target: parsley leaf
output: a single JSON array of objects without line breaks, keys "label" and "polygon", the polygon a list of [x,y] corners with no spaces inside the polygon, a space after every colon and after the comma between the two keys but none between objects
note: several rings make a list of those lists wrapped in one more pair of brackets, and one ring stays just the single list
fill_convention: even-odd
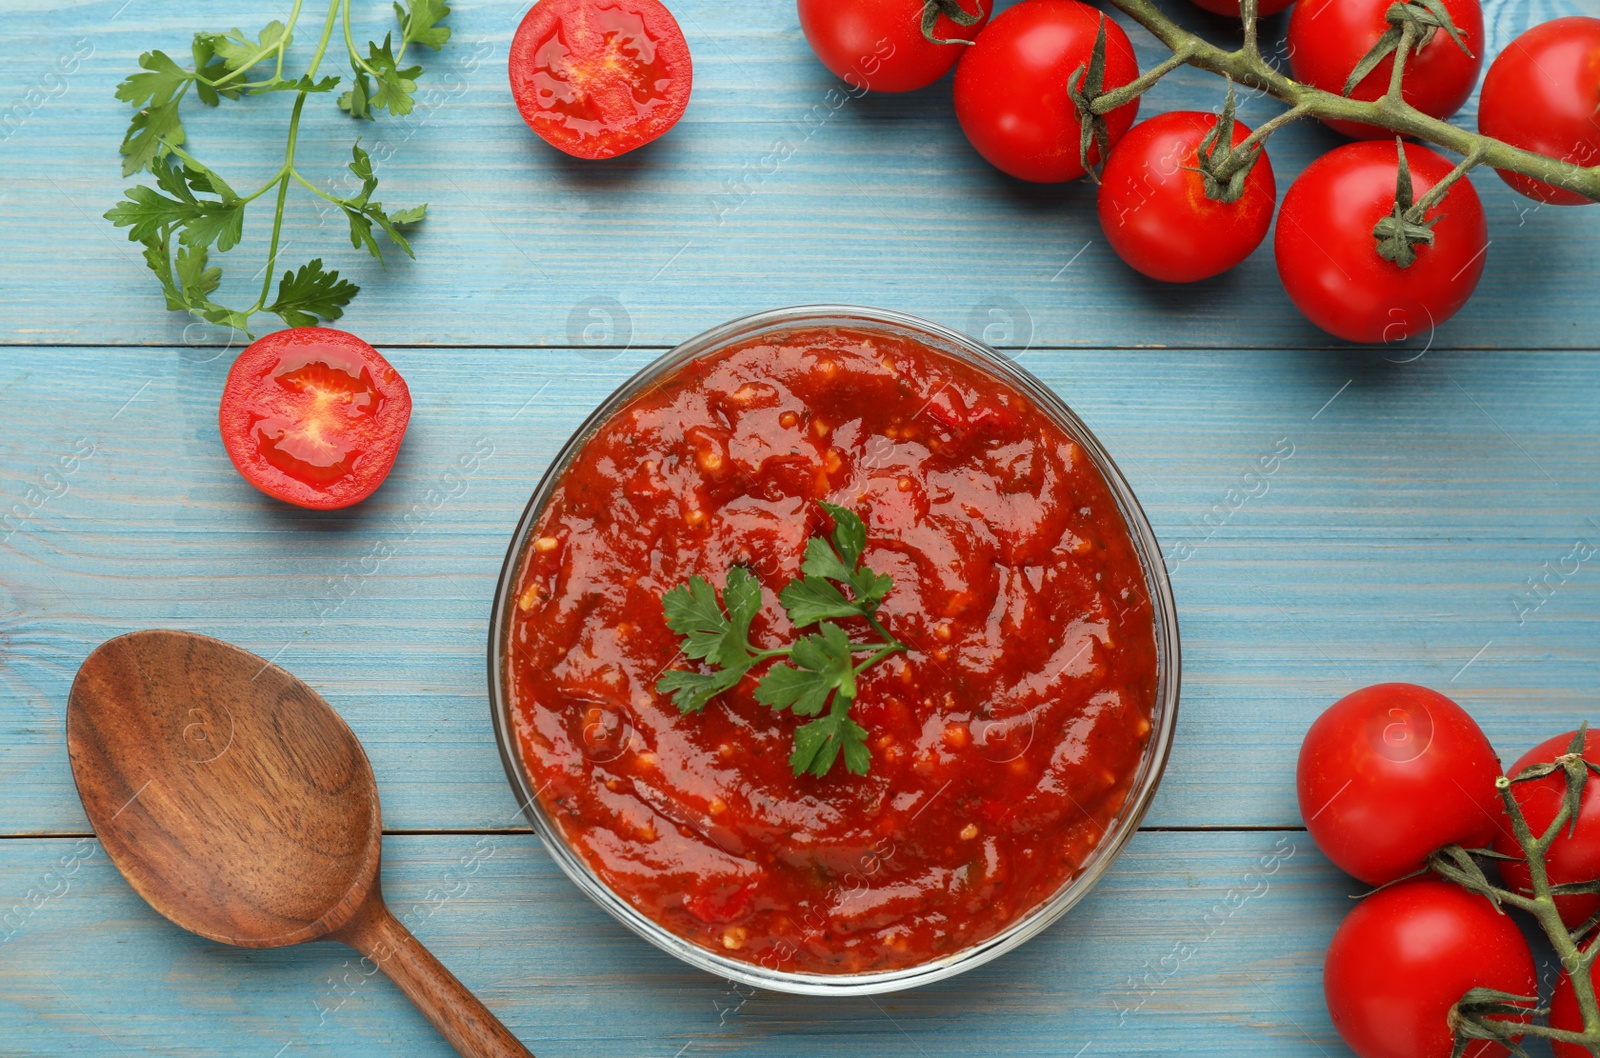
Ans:
[{"label": "parsley leaf", "polygon": [[852,647],[848,636],[839,626],[825,621],[817,632],[801,638],[793,647],[790,656],[793,666],[779,664],[772,667],[756,689],[756,701],[778,710],[787,708],[797,715],[814,716],[822,712],[830,695],[837,690],[844,699],[853,699],[856,693]]},{"label": "parsley leaf", "polygon": [[[866,542],[865,524],[853,511],[822,501],[820,505],[834,519],[835,528],[829,539],[813,537],[808,540],[802,566],[803,578],[790,582],[780,594],[780,599],[796,627],[804,627],[822,620],[859,616],[872,618],[894,585],[891,577],[860,565]],[[847,599],[836,583],[850,587],[854,600]]]},{"label": "parsley leaf", "polygon": [[376,81],[376,87],[371,93],[367,106],[368,113],[358,115],[351,109],[352,116],[370,116],[370,109],[387,109],[396,116],[403,116],[410,113],[415,105],[411,94],[417,89],[416,78],[422,74],[422,66],[400,67],[392,48],[391,33],[385,37],[382,47],[370,41],[365,65]]},{"label": "parsley leaf", "polygon": [[372,256],[382,261],[382,254],[372,232],[372,227],[375,222],[394,244],[414,259],[415,255],[408,241],[400,229],[424,218],[426,205],[389,214],[382,209],[382,202],[367,201],[378,185],[378,180],[373,171],[370,156],[360,148],[359,141],[353,147],[353,160],[348,167],[363,183],[362,191],[354,197],[342,201],[341,206],[350,224],[352,246],[358,248],[365,245]]},{"label": "parsley leaf", "polygon": [[797,728],[795,732],[795,749],[788,760],[796,775],[807,773],[820,777],[827,776],[842,749],[847,770],[860,776],[868,772],[871,754],[865,742],[868,733],[841,711],[836,709],[828,715]]},{"label": "parsley leaf", "polygon": [[120,148],[123,157],[122,175],[126,177],[150,167],[156,159],[165,155],[167,146],[184,144],[186,136],[179,113],[181,98],[194,76],[161,51],[150,51],[139,56],[139,66],[147,72],[130,75],[116,88],[115,97],[129,103],[135,111]]},{"label": "parsley leaf", "polygon": [[279,47],[287,49],[292,39],[283,23],[275,20],[265,26],[257,39],[253,40],[236,27],[226,34],[204,33],[196,35],[196,39],[218,59],[222,68],[216,76],[208,75],[213,81],[219,76],[250,69],[274,55]]},{"label": "parsley leaf", "polygon": [[337,270],[324,270],[321,258],[312,260],[296,271],[285,271],[280,284],[276,301],[264,308],[278,315],[291,327],[315,326],[318,317],[331,321],[342,316],[344,308],[360,289],[354,283],[340,279]]},{"label": "parsley leaf", "polygon": [[226,184],[221,184],[222,197],[217,201],[197,199],[191,189],[211,190],[215,186],[212,174],[195,171],[186,166],[177,171],[166,158],[155,158],[150,166],[160,189],[170,193],[164,196],[156,189],[141,185],[125,190],[125,199],[103,215],[117,227],[129,227],[129,241],[148,242],[159,231],[170,226],[182,227],[180,239],[184,246],[204,248],[215,242],[220,250],[227,251],[237,244],[241,236],[245,206]]},{"label": "parsley leaf", "polygon": [[671,693],[674,703],[682,714],[701,711],[712,698],[736,685],[745,673],[745,669],[723,669],[708,673],[679,670],[668,670],[657,683],[657,690]]},{"label": "parsley leaf", "polygon": [[442,0],[413,0],[408,9],[399,3],[393,5],[402,29],[402,40],[408,43],[417,43],[436,51],[440,50],[451,37],[451,29],[437,24],[450,14],[450,7]]},{"label": "parsley leaf", "polygon": [[713,586],[698,575],[663,596],[663,610],[669,629],[683,637],[681,651],[691,659],[702,659],[715,669],[709,673],[669,669],[658,681],[657,690],[671,693],[681,713],[699,712],[713,696],[736,685],[756,660],[748,644],[749,627],[761,604],[760,582],[744,568],[735,566],[727,574],[720,604]]}]

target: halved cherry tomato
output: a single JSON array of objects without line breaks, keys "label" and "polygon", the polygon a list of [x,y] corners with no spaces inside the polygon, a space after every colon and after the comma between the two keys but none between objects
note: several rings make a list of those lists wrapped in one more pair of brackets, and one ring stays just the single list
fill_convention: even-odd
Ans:
[{"label": "halved cherry tomato", "polygon": [[[1346,82],[1361,60],[1391,27],[1386,17],[1395,0],[1302,0],[1291,15],[1288,32],[1290,70],[1297,81],[1340,95]],[[1454,114],[1468,100],[1481,68],[1484,45],[1483,19],[1479,0],[1441,0],[1471,55],[1439,28],[1424,47],[1407,55],[1402,85],[1403,100],[1424,113],[1442,119]],[[1392,52],[1359,82],[1349,96],[1367,102],[1380,98],[1389,88],[1394,60]],[[1392,138],[1395,133],[1364,123],[1328,119],[1329,127],[1357,139]]]},{"label": "halved cherry tomato", "polygon": [[[1229,204],[1208,198],[1198,166],[1198,146],[1218,124],[1217,114],[1171,110],[1135,125],[1114,147],[1103,171],[1098,198],[1099,222],[1114,251],[1134,269],[1154,279],[1170,282],[1191,282],[1217,275],[1237,265],[1252,253],[1269,231],[1277,197],[1271,163],[1263,152],[1245,178],[1242,197]],[[1235,122],[1230,143],[1236,146],[1249,136],[1250,128]]]},{"label": "halved cherry tomato", "polygon": [[[1592,775],[1585,785],[1574,832],[1564,827],[1545,854],[1547,877],[1552,884],[1600,881],[1600,779]],[[1545,778],[1512,784],[1512,793],[1535,837],[1542,835],[1554,819],[1563,802],[1567,785],[1564,773],[1559,772]],[[1576,732],[1569,732],[1543,742],[1525,754],[1505,773],[1512,778],[1534,764],[1551,762],[1568,751]],[[1568,928],[1576,928],[1600,909],[1600,894],[1575,894],[1554,897],[1558,909]],[[1500,873],[1510,888],[1530,893],[1531,880],[1527,863],[1521,860],[1499,861]],[[1521,858],[1523,852],[1511,832],[1509,819],[1504,819],[1494,842],[1496,851]],[[1600,731],[1586,732],[1583,758],[1600,763]]]},{"label": "halved cherry tomato", "polygon": [[[1514,39],[1495,60],[1485,78],[1480,99],[1478,124],[1482,133],[1583,168],[1600,164],[1600,18],[1574,16],[1541,23]],[[1555,205],[1580,205],[1592,202],[1586,197],[1519,174],[1500,171],[1502,178],[1522,195]]]},{"label": "halved cherry tomato", "polygon": [[1296,774],[1299,806],[1311,838],[1333,863],[1367,884],[1383,885],[1421,868],[1428,854],[1449,843],[1481,849],[1495,836],[1501,812],[1495,784],[1500,765],[1488,740],[1471,716],[1449,698],[1421,686],[1391,682],[1357,690],[1329,707],[1311,725],[1300,750]]},{"label": "halved cherry tomato", "polygon": [[[1000,170],[1024,180],[1048,184],[1082,178],[1079,113],[1067,91],[1069,81],[1076,87],[1078,71],[1088,67],[1102,21],[1106,30],[1105,92],[1134,81],[1140,74],[1132,45],[1122,28],[1098,10],[1076,0],[1024,0],[996,17],[960,59],[954,82],[956,119],[978,153]],[[1138,98],[1105,115],[1109,142],[1114,145],[1132,124],[1138,112]],[[1102,161],[1097,145],[1089,150],[1092,163]]]},{"label": "halved cherry tomato", "polygon": [[334,509],[356,504],[377,489],[392,468],[407,427],[412,406],[408,387],[397,371],[374,348],[352,334],[328,328],[310,327],[278,331],[253,343],[235,360],[224,389],[219,416],[221,435],[228,454],[243,477],[267,495],[305,508]]},{"label": "halved cherry tomato", "polygon": [[[800,27],[816,55],[826,68],[854,87],[892,93],[915,90],[935,82],[955,64],[968,44],[959,43],[943,44],[930,41],[921,30],[924,8],[935,0],[797,0]],[[936,19],[932,33],[941,40],[973,41],[987,22],[994,0],[955,0],[960,9],[979,18],[971,26],[960,26],[942,13]]]},{"label": "halved cherry tomato", "polygon": [[586,159],[607,159],[635,149],[663,135],[683,116],[693,86],[690,52],[678,23],[660,0],[539,0],[524,18],[513,39],[509,59],[510,84],[519,110],[530,127],[550,144],[571,155]]},{"label": "halved cherry tomato", "polygon": [[[1515,921],[1482,897],[1449,882],[1415,878],[1381,890],[1361,900],[1335,932],[1326,957],[1323,979],[1327,1008],[1336,1031],[1359,1058],[1449,1058],[1454,1040],[1448,1012],[1471,988],[1486,988],[1521,996],[1536,995],[1537,979],[1532,953]],[[1464,1051],[1466,1058],[1489,1058],[1507,1053],[1498,1043],[1473,1039]]]}]

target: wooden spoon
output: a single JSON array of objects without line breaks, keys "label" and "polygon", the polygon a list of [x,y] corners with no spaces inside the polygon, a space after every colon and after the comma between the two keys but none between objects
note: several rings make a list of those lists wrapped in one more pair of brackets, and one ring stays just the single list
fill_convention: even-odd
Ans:
[{"label": "wooden spoon", "polygon": [[112,862],[150,906],[181,927],[213,940],[248,947],[276,947],[327,938],[347,943],[380,967],[461,1054],[474,1058],[533,1056],[385,907],[378,884],[381,837],[379,796],[371,767],[354,733],[314,690],[284,670],[223,641],[190,633],[147,630],[109,640],[87,657],[72,686],[67,711],[67,744],[75,781],[92,826]]}]

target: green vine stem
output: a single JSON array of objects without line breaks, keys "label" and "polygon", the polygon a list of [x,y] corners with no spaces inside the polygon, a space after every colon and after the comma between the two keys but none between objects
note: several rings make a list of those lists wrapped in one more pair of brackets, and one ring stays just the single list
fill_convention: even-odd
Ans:
[{"label": "green vine stem", "polygon": [[[1227,77],[1240,84],[1269,94],[1287,104],[1295,115],[1362,123],[1421,140],[1504,171],[1518,173],[1600,202],[1600,165],[1587,167],[1518,148],[1428,116],[1405,102],[1397,89],[1404,70],[1404,56],[1417,29],[1409,22],[1402,27],[1407,41],[1397,51],[1390,91],[1375,101],[1358,101],[1302,84],[1283,74],[1263,58],[1256,46],[1255,3],[1242,4],[1245,42],[1238,50],[1225,50],[1182,28],[1160,10],[1153,0],[1109,0],[1112,4],[1148,30],[1181,60],[1160,64],[1162,74],[1181,63]],[[1155,82],[1143,76],[1136,91],[1131,84],[1093,99],[1092,110],[1099,115],[1130,101]]]},{"label": "green vine stem", "polygon": [[[1529,869],[1531,894],[1503,889],[1491,883],[1472,857],[1511,858],[1487,851],[1446,847],[1430,857],[1428,867],[1435,873],[1491,900],[1498,906],[1509,905],[1530,914],[1545,932],[1574,990],[1583,1020],[1583,1031],[1575,1032],[1533,1023],[1493,1018],[1488,1014],[1543,1014],[1548,1011],[1537,1007],[1537,997],[1517,997],[1475,988],[1451,1012],[1451,1026],[1457,1037],[1457,1055],[1471,1039],[1494,1039],[1521,1054],[1513,1039],[1519,1036],[1534,1036],[1585,1047],[1593,1055],[1600,1055],[1600,1003],[1595,994],[1592,971],[1600,951],[1600,937],[1590,936],[1595,919],[1571,931],[1564,925],[1554,898],[1574,893],[1600,891],[1600,881],[1556,885],[1550,881],[1545,858],[1563,829],[1573,823],[1590,771],[1600,772],[1600,766],[1582,757],[1586,725],[1578,732],[1569,750],[1550,763],[1532,766],[1514,778],[1500,777],[1495,782],[1513,833]],[[1534,835],[1512,791],[1513,784],[1541,779],[1559,772],[1564,775],[1568,787],[1557,814],[1541,834]]]}]

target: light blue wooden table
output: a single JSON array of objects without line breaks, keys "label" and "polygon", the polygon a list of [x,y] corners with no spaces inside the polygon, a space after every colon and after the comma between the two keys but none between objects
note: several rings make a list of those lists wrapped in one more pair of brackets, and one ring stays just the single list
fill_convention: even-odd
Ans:
[{"label": "light blue wooden table", "polygon": [[[227,949],[185,934],[147,909],[89,836],[63,751],[63,704],[77,664],[104,638],[153,625],[217,634],[305,677],[349,720],[370,753],[385,801],[385,891],[413,928],[542,1058],[708,1055],[1342,1055],[1320,995],[1320,957],[1356,886],[1323,861],[1302,830],[1291,783],[1298,740],[1316,712],[1359,685],[1396,678],[1434,685],[1469,707],[1507,760],[1600,705],[1600,568],[1553,575],[1578,541],[1600,542],[1600,210],[1535,209],[1488,175],[1476,177],[1494,238],[1478,298],[1437,334],[1383,351],[1333,347],[1288,305],[1265,253],[1221,279],[1183,290],[1146,283],[1121,268],[1099,236],[1089,187],[1029,187],[998,176],[969,151],[952,119],[948,82],[912,96],[829,102],[836,84],[809,55],[789,0],[676,0],[697,65],[693,102],[681,126],[654,147],[606,165],[574,163],[530,136],[507,97],[504,60],[522,0],[462,0],[451,20],[457,36],[422,81],[436,89],[410,118],[363,127],[317,106],[302,135],[302,165],[335,176],[357,131],[393,156],[381,165],[386,201],[431,203],[412,261],[381,275],[303,208],[286,228],[288,260],[322,251],[367,288],[342,323],[382,348],[410,381],[417,408],[399,465],[378,495],[347,513],[307,513],[271,502],[239,480],[221,449],[214,415],[232,349],[225,332],[166,313],[134,247],[99,217],[120,194],[116,149],[127,112],[111,92],[145,48],[182,51],[195,29],[254,28],[287,9],[286,0],[5,0],[0,33],[0,504],[16,513],[0,540],[0,1055],[439,1055],[446,1049],[393,989],[332,944],[273,952]],[[686,968],[623,931],[564,880],[516,817],[487,719],[483,647],[492,586],[516,515],[559,444],[606,393],[672,343],[746,311],[823,300],[920,312],[1012,351],[1081,413],[1114,453],[1144,502],[1172,564],[1185,644],[1178,746],[1146,826],[1091,899],[1023,950],[946,984],[879,999],[824,1001],[750,992]],[[286,101],[278,96],[190,122],[197,148],[229,170],[270,174]],[[1596,0],[1498,2],[1490,5],[1491,48],[1556,13],[1600,13]],[[1146,111],[1217,104],[1216,80],[1186,71],[1151,92]],[[1295,127],[1272,141],[1280,188],[1335,137]],[[1239,501],[1245,470],[1276,447],[1293,453],[1254,495]],[[474,446],[491,454],[463,481],[444,476]],[[357,0],[359,16],[381,26],[388,6]],[[775,168],[762,161],[781,140],[793,156]],[[1154,41],[1133,33],[1148,66]],[[1192,15],[1219,38],[1227,24]]]}]

